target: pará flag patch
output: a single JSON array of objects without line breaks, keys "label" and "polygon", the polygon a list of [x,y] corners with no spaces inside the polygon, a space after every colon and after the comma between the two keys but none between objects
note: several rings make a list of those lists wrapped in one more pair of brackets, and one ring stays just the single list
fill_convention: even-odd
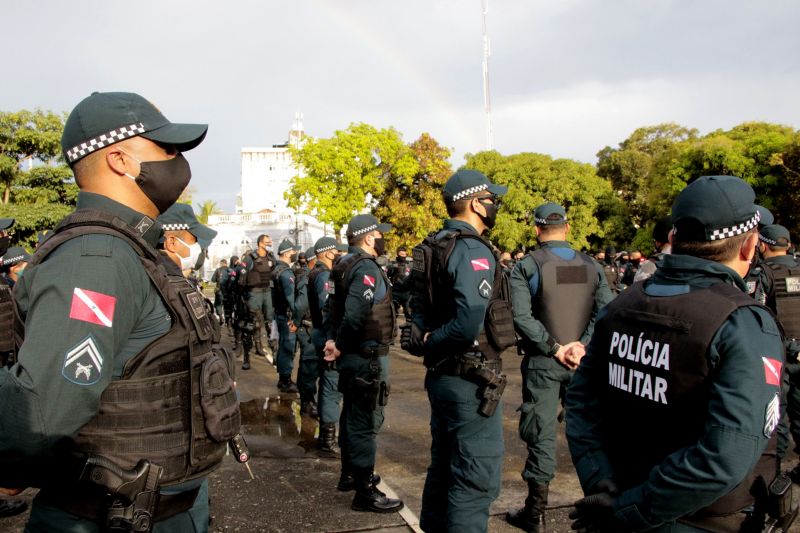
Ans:
[{"label": "par\u00e1 flag patch", "polygon": [[780,387],[781,372],[782,364],[779,360],[763,357],[762,357],[764,367],[766,383]]},{"label": "par\u00e1 flag patch", "polygon": [[365,274],[364,276],[363,283],[368,286],[374,288],[375,286],[375,278],[371,276]]},{"label": "par\u00e1 flag patch", "polygon": [[69,317],[73,319],[84,321],[107,327],[112,327],[117,298],[112,296],[76,287],[73,289],[73,295]]},{"label": "par\u00e1 flag patch", "polygon": [[471,264],[474,271],[490,270],[490,266],[488,258],[480,258],[471,260]]}]

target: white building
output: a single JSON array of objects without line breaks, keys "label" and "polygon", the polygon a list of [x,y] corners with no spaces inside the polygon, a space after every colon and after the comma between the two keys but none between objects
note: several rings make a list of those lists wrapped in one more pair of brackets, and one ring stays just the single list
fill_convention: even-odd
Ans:
[{"label": "white building", "polygon": [[249,250],[255,249],[258,236],[265,233],[272,238],[275,250],[283,238],[288,238],[306,250],[320,237],[333,234],[332,226],[327,227],[311,216],[300,214],[288,207],[284,194],[289,188],[290,180],[299,172],[294,166],[288,149],[289,145],[299,146],[304,136],[301,113],[297,113],[286,143],[269,147],[246,147],[241,149],[241,189],[237,197],[235,214],[211,215],[207,224],[219,233],[208,250],[208,257],[204,265],[203,278],[209,279],[222,259],[228,259],[233,255],[240,257]]}]

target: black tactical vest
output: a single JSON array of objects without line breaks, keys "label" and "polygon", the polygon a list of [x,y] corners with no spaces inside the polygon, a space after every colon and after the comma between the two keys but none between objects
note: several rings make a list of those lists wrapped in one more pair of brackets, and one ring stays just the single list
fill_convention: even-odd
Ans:
[{"label": "black tactical vest", "polygon": [[[800,265],[791,266],[766,261],[762,264],[769,269],[773,281],[774,309],[788,339],[800,339]],[[768,300],[767,305],[771,307],[773,303]]]},{"label": "black tactical vest", "polygon": [[[359,344],[369,341],[374,341],[381,345],[388,345],[392,343],[395,336],[397,327],[392,302],[391,286],[385,272],[379,268],[386,290],[386,294],[380,302],[373,301],[370,312],[364,322],[360,339],[355,339],[353,344]],[[334,290],[333,299],[330,306],[330,319],[335,330],[338,328],[345,313],[345,304],[350,284],[354,281],[351,277],[351,273],[356,265],[362,261],[371,261],[378,265],[373,257],[365,254],[350,254],[337,261],[331,273],[331,278],[334,284]]]},{"label": "black tactical vest", "polygon": [[170,330],[128,361],[120,378],[113,380],[101,395],[98,414],[82,428],[74,441],[74,452],[99,454],[125,469],[132,469],[139,460],[145,458],[164,468],[160,486],[168,486],[205,476],[217,467],[225,454],[227,441],[239,432],[240,414],[232,377],[232,359],[219,345],[219,328],[209,314],[203,297],[183,277],[167,275],[159,254],[121,219],[97,210],[81,209],[65,218],[31,259],[31,267],[45,261],[49,254],[66,241],[88,234],[107,234],[125,241],[139,255],[141,263],[171,314],[172,325]]},{"label": "black tactical vest", "polygon": [[602,264],[603,270],[610,290],[615,294],[620,292],[619,286],[620,280],[619,268],[614,264],[609,264],[604,261],[600,264]]},{"label": "black tactical vest", "polygon": [[[412,250],[412,290],[426,320],[425,329],[433,331],[453,319],[456,311],[453,304],[455,300],[452,290],[452,282],[448,276],[447,265],[457,240],[466,238],[477,239],[491,251],[497,260],[491,294],[487,306],[483,327],[475,340],[478,348],[487,360],[500,359],[501,353],[516,342],[514,332],[509,283],[498,261],[499,253],[489,241],[474,233],[461,230],[446,230],[439,232],[433,232],[419,245]],[[444,356],[460,355],[475,349],[475,342],[463,347],[460,354],[440,354]]]},{"label": "black tactical vest", "polygon": [[318,294],[316,286],[316,279],[322,272],[330,270],[325,265],[320,262],[318,262],[308,275],[308,280],[307,291],[309,312],[310,312],[312,324],[315,329],[322,330],[323,326],[323,322],[322,309],[320,309],[318,304],[320,295]]},{"label": "black tactical vest", "polygon": [[[726,283],[718,283],[709,288],[669,297],[650,297],[643,291],[644,283],[636,283],[608,305],[595,330],[593,341],[598,347],[596,353],[608,361],[608,370],[601,368],[605,385],[601,392],[604,448],[614,469],[614,477],[621,490],[636,486],[646,481],[651,469],[676,450],[692,445],[703,432],[709,400],[712,370],[708,366],[707,353],[715,334],[733,311],[741,307],[758,305],[743,292]],[[755,485],[765,488],[775,476],[777,432],[773,432],[766,450],[754,469],[735,489],[706,508],[681,520],[704,526],[712,524],[715,517],[735,513],[753,503],[751,491]],[[778,388],[776,388],[775,409],[779,408]]]},{"label": "black tactical vest", "polygon": [[14,302],[11,288],[0,275],[0,356],[7,358],[15,352],[14,325]]},{"label": "black tactical vest", "polygon": [[246,286],[252,288],[268,288],[273,277],[273,271],[275,268],[275,261],[273,257],[270,253],[263,257],[259,256],[255,251],[250,253],[251,262],[250,267],[246,275]]},{"label": "black tactical vest", "polygon": [[[295,308],[300,309],[305,308],[305,314],[299,318],[302,320],[310,320],[310,306],[308,289],[309,279],[309,269],[305,266],[297,266],[292,269],[295,276]],[[299,300],[304,297],[306,300],[305,305]],[[305,293],[301,294],[304,288],[305,288]]]},{"label": "black tactical vest", "polygon": [[529,254],[538,266],[540,280],[539,287],[533,302],[533,314],[545,327],[550,335],[560,344],[565,344],[581,338],[591,318],[594,305],[594,296],[599,284],[598,275],[594,260],[583,254],[575,251],[575,257],[570,260],[562,259],[547,248],[541,248]]},{"label": "black tactical vest", "polygon": [[281,280],[280,279],[284,272],[290,269],[289,265],[288,265],[283,262],[279,262],[272,271],[275,281],[272,288],[272,297],[274,310],[277,315],[287,316],[289,308],[289,304],[285,295]]}]

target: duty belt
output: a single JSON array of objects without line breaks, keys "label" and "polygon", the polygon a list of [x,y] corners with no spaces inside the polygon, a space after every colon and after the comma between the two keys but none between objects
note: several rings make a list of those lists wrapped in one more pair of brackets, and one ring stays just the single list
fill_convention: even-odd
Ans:
[{"label": "duty belt", "polygon": [[468,352],[462,355],[450,357],[435,367],[427,369],[432,373],[442,375],[460,376],[464,377],[472,374],[476,368],[484,368],[499,373],[502,371],[502,359],[486,359],[484,355],[480,352]]},{"label": "duty belt", "polygon": [[360,353],[363,357],[368,358],[383,356],[388,355],[389,351],[389,345],[378,345],[374,346],[367,346],[362,348]]}]

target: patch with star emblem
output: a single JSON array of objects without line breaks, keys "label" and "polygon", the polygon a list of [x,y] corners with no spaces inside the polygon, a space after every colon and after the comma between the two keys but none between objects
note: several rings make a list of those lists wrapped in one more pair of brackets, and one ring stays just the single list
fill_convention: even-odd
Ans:
[{"label": "patch with star emblem", "polygon": [[91,334],[83,340],[65,354],[64,362],[62,368],[62,374],[67,380],[76,384],[86,386],[94,384],[98,382],[102,374],[103,362],[103,357],[96,345],[95,340]]},{"label": "patch with star emblem", "polygon": [[481,296],[488,299],[490,297],[492,289],[492,285],[484,278],[478,286],[478,291]]}]

